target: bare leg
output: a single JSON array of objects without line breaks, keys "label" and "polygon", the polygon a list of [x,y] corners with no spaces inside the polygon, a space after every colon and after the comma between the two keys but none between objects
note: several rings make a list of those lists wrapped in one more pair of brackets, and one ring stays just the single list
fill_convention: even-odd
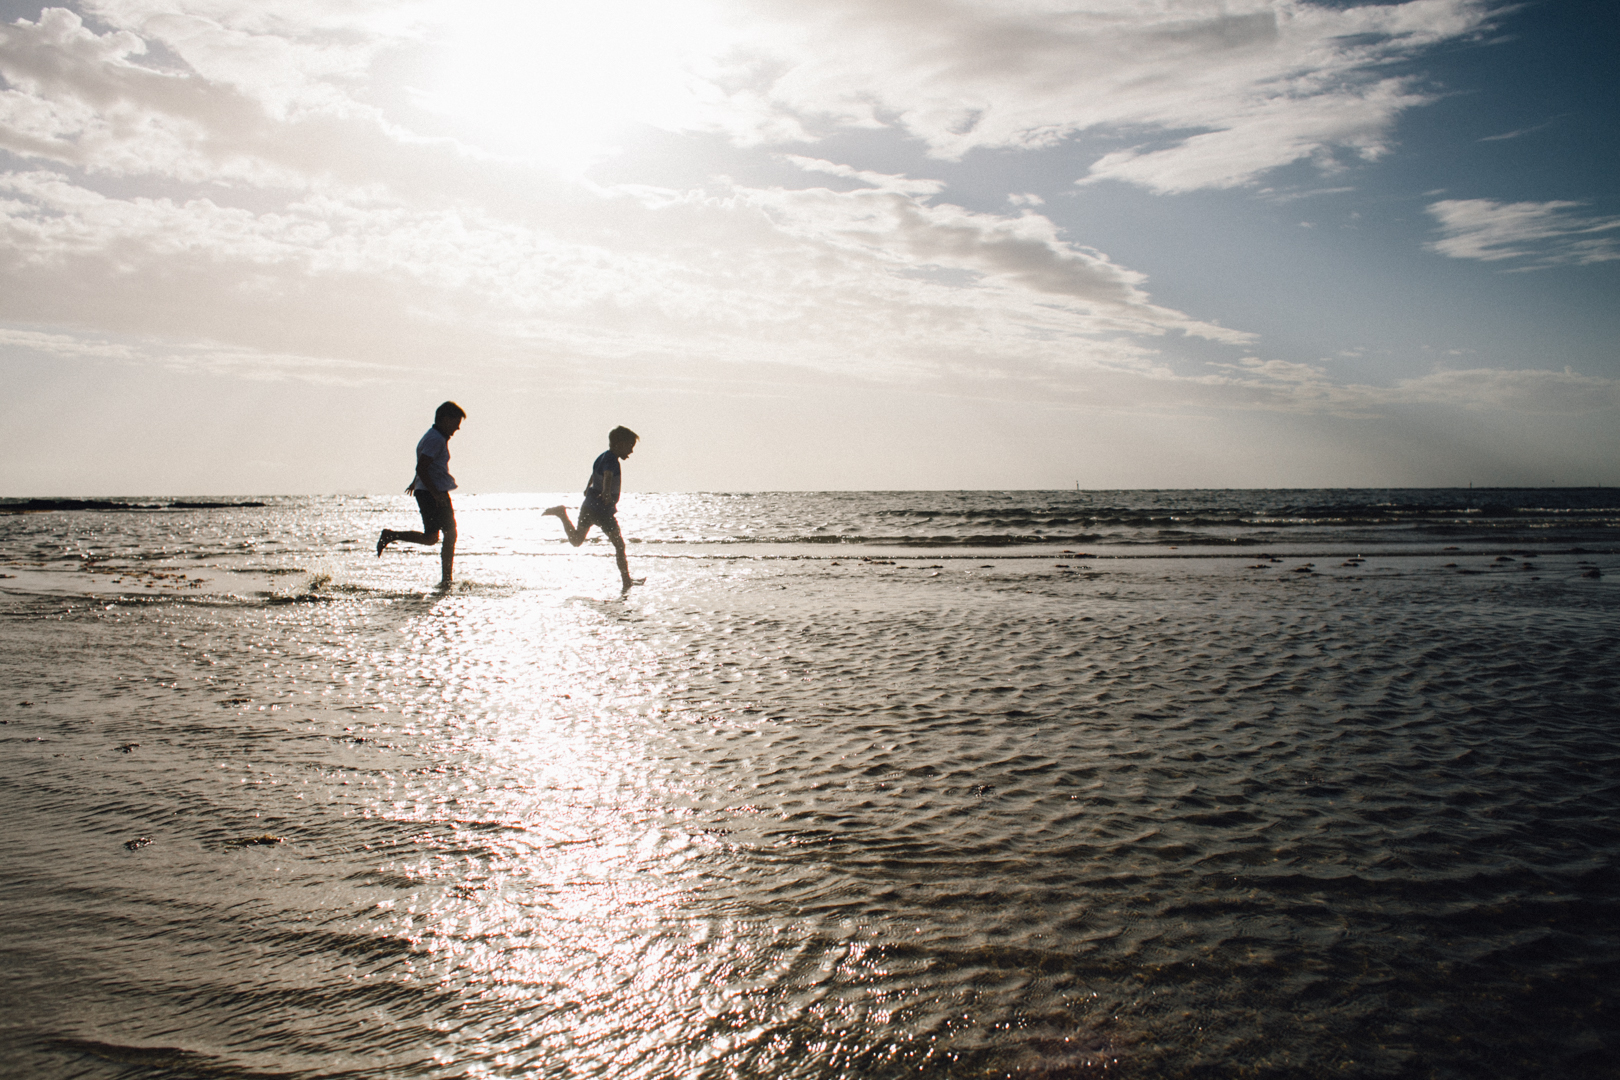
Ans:
[{"label": "bare leg", "polygon": [[615,518],[611,516],[602,521],[588,515],[586,507],[581,508],[580,520],[577,526],[570,520],[566,507],[560,505],[546,509],[542,514],[556,517],[561,521],[569,542],[576,547],[582,545],[593,525],[598,525],[614,545],[616,561],[620,571],[623,590],[627,592],[633,586],[643,584],[645,579],[632,579],[628,570],[626,548]]},{"label": "bare leg", "polygon": [[622,534],[615,521],[611,529],[604,528],[604,532],[608,535],[615,548],[616,562],[621,575],[622,590],[625,594],[634,586],[645,583],[645,578],[633,579],[630,575],[628,568],[626,547]]},{"label": "bare leg", "polygon": [[543,515],[555,516],[559,519],[564,529],[568,542],[577,548],[582,545],[590,529],[590,522],[582,517],[580,525],[576,527],[570,518],[566,506],[559,505],[543,510]]},{"label": "bare leg", "polygon": [[448,584],[453,583],[453,565],[457,536],[453,518],[450,524],[444,528],[441,555],[442,574],[441,583]]},{"label": "bare leg", "polygon": [[625,594],[634,586],[645,584],[645,578],[632,578],[629,573],[625,546],[621,539],[615,544],[616,550],[616,561],[621,574],[622,589]]}]

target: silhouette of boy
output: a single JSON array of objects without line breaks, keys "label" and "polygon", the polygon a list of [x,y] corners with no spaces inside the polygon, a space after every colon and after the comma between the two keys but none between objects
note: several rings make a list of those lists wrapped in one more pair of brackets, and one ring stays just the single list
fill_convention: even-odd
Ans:
[{"label": "silhouette of boy", "polygon": [[621,488],[621,460],[630,457],[639,439],[638,435],[626,427],[617,426],[609,434],[609,449],[596,458],[591,477],[585,489],[577,527],[569,519],[567,508],[561,504],[547,509],[542,513],[560,518],[569,542],[576,548],[583,543],[591,526],[596,525],[613,544],[624,591],[643,583],[645,579],[632,579],[629,575],[625,545],[615,514]]},{"label": "silhouette of boy", "polygon": [[448,470],[449,459],[448,440],[459,428],[467,413],[453,401],[446,401],[436,409],[434,424],[417,443],[417,470],[405,493],[415,495],[424,528],[420,532],[383,529],[375,549],[379,557],[391,542],[403,541],[431,546],[440,543],[441,533],[443,537],[441,552],[442,575],[441,584],[447,585],[453,582],[453,564],[457,532],[450,492],[458,486]]}]

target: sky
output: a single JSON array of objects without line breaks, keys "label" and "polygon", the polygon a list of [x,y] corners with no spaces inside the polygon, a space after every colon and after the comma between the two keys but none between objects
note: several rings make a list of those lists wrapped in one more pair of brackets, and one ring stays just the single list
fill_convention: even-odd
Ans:
[{"label": "sky", "polygon": [[1382,4],[1264,0],[488,0],[93,0],[64,6],[0,0],[0,468],[0,496],[373,493],[403,490],[437,403],[453,398],[469,415],[450,447],[463,493],[579,489],[614,424],[641,433],[626,491],[1620,485],[1620,7],[1609,0],[1419,0]]}]

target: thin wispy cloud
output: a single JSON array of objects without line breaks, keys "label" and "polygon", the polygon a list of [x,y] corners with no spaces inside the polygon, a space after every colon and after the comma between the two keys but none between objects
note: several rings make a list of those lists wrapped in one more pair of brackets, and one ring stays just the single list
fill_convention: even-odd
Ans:
[{"label": "thin wispy cloud", "polygon": [[1556,122],[1558,117],[1540,124],[1503,133],[1482,137],[1478,141],[1483,143],[1513,140],[1532,133],[1546,129]]},{"label": "thin wispy cloud", "polygon": [[1520,260],[1527,266],[1585,265],[1620,260],[1620,215],[1587,215],[1578,212],[1584,204],[1571,201],[1525,202],[1504,203],[1486,199],[1444,200],[1428,205],[1427,210],[1437,221],[1442,237],[1427,244],[1428,249],[1448,257],[1493,262]]},{"label": "thin wispy cloud", "polygon": [[1271,202],[1278,203],[1284,203],[1297,201],[1305,199],[1338,194],[1345,194],[1357,190],[1352,186],[1338,186],[1295,191],[1275,192],[1268,189],[1258,193]]},{"label": "thin wispy cloud", "polygon": [[400,366],[267,352],[263,350],[236,348],[200,341],[179,349],[166,343],[134,339],[114,342],[103,338],[0,329],[0,347],[19,354],[30,354],[52,358],[118,362],[134,368],[162,368],[170,371],[224,374],[255,381],[294,381],[318,385],[356,387],[381,384],[402,374]]},{"label": "thin wispy cloud", "polygon": [[1251,395],[1246,400],[1251,406],[1284,411],[1311,411],[1348,416],[1374,416],[1396,407],[1435,405],[1469,410],[1498,409],[1533,415],[1582,415],[1620,408],[1620,379],[1580,374],[1566,367],[1562,370],[1443,369],[1381,385],[1349,382],[1334,378],[1323,365],[1246,357],[1236,363],[1215,365],[1220,373],[1206,377],[1208,383]]}]

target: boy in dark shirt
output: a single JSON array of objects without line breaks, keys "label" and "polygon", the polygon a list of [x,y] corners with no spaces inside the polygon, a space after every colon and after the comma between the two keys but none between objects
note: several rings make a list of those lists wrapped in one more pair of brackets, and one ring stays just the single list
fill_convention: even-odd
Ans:
[{"label": "boy in dark shirt", "polygon": [[609,434],[609,449],[597,457],[590,480],[585,490],[577,527],[569,519],[567,507],[560,505],[549,508],[542,513],[560,518],[569,542],[577,547],[583,543],[591,526],[596,524],[613,544],[624,591],[643,583],[645,579],[632,579],[629,575],[625,545],[615,514],[621,486],[621,460],[629,457],[639,439],[638,435],[626,427],[617,426]]}]

